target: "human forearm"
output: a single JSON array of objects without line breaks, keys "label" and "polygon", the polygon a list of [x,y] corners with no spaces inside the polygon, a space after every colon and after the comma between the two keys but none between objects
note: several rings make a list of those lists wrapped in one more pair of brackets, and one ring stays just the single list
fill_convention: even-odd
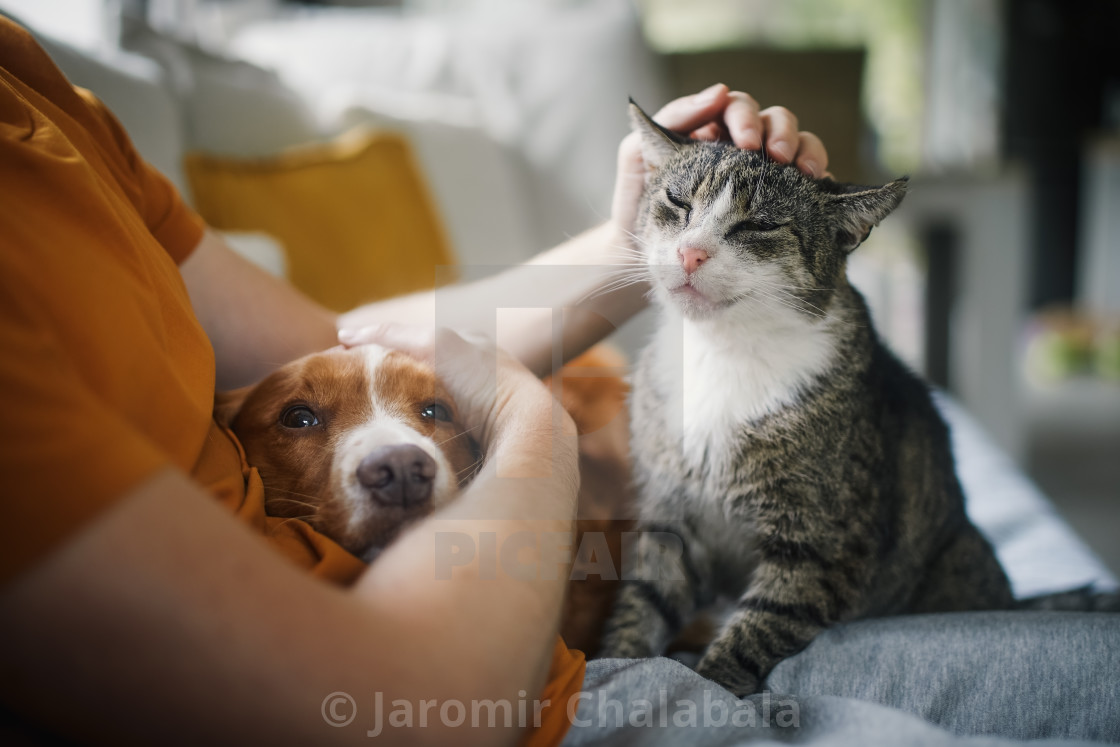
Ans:
[{"label": "human forearm", "polygon": [[484,469],[454,503],[401,537],[383,553],[355,588],[357,594],[395,600],[394,611],[403,627],[422,625],[431,631],[423,636],[470,642],[440,644],[457,646],[456,657],[474,662],[461,671],[475,671],[473,684],[491,697],[516,701],[519,691],[537,693],[543,686],[557,629],[572,556],[572,527],[578,491],[577,449],[574,432],[554,438],[543,430],[506,432],[509,438],[492,446]]},{"label": "human forearm", "polygon": [[[216,232],[209,231],[181,268],[195,311],[214,347],[219,390],[252,383],[285,362],[335,344],[337,327],[353,329],[371,324],[395,322],[430,328],[444,326],[467,332],[495,336],[539,376],[553,371],[553,310],[566,310],[561,319],[563,359],[569,359],[609,333],[644,306],[644,285],[607,293],[616,278],[612,264],[622,260],[624,240],[609,222],[535,258],[531,262],[476,281],[371,303],[338,318],[287,284],[271,276],[234,253]],[[517,309],[515,314],[502,315],[501,328],[496,327],[500,309]]]},{"label": "human forearm", "polygon": [[[340,316],[340,329],[351,331],[386,322],[433,327],[449,327],[462,332],[479,333],[498,339],[500,344],[539,376],[553,372],[555,343],[561,343],[562,360],[569,360],[606,335],[645,307],[645,282],[615,287],[627,265],[633,262],[626,236],[610,221],[526,262],[485,278],[440,289],[434,292],[421,292],[363,306]],[[506,308],[514,313],[501,313]]]},{"label": "human forearm", "polygon": [[[217,743],[300,743],[365,742],[373,700],[381,692],[387,705],[397,697],[417,706],[423,700],[470,702],[538,692],[542,656],[521,658],[509,647],[494,659],[495,629],[507,634],[524,610],[528,626],[542,613],[489,603],[494,625],[459,594],[449,594],[442,602],[412,589],[412,571],[404,563],[397,574],[383,573],[376,583],[390,594],[347,592],[322,584],[292,567],[214,504],[209,496],[179,473],[168,470],[140,487],[0,595],[0,671],[6,703],[29,720],[49,723],[77,741]],[[383,733],[384,743],[499,743],[515,739],[515,732],[465,728],[450,733],[438,722],[425,729]],[[344,730],[326,725],[320,707],[326,695],[341,690],[356,699],[359,721]],[[453,584],[428,585],[426,592],[445,594]]]},{"label": "human forearm", "polygon": [[[579,477],[576,429],[569,415],[534,375],[504,352],[486,344],[473,344],[446,328],[430,336],[417,329],[389,327],[378,342],[402,349],[422,360],[432,361],[486,456],[482,470],[456,499],[427,520],[418,524],[387,548],[357,586],[357,593],[396,600],[398,610],[419,621],[446,620],[447,609],[454,610],[454,631],[488,630],[488,636],[469,648],[483,678],[496,676],[487,687],[508,697],[520,690],[533,693],[541,684],[557,625],[571,559],[571,530],[577,502]],[[494,670],[495,662],[507,661],[511,650],[519,653],[518,670]]]}]

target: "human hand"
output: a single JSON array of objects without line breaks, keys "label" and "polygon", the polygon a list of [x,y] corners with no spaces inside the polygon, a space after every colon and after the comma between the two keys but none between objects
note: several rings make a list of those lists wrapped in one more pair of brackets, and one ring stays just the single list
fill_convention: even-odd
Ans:
[{"label": "human hand", "polygon": [[[729,90],[725,84],[717,84],[695,95],[679,98],[666,105],[652,118],[664,127],[699,140],[729,140],[742,149],[759,150],[765,145],[767,155],[778,163],[792,163],[809,176],[817,178],[827,175],[828,156],[822,141],[812,133],[798,130],[798,119],[785,107],[775,106],[760,111],[759,105],[749,94]],[[627,235],[633,232],[646,173],[640,150],[640,138],[637,133],[630,133],[619,146],[616,182],[612,206],[612,221]]]},{"label": "human hand", "polygon": [[433,366],[437,376],[455,400],[456,407],[469,429],[474,429],[482,449],[488,452],[499,440],[518,433],[551,431],[557,426],[563,434],[574,434],[577,430],[567,414],[537,377],[515,358],[481,336],[467,338],[451,329],[384,323],[339,332],[339,341],[346,347],[373,344],[399,351]]}]

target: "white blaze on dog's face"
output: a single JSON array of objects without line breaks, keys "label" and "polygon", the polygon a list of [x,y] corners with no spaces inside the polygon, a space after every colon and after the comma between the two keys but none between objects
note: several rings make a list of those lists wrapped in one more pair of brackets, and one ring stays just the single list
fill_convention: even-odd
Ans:
[{"label": "white blaze on dog's face", "polygon": [[459,421],[454,402],[428,366],[401,353],[371,345],[348,349],[338,348],[304,357],[278,370],[251,390],[230,425],[244,446],[249,464],[257,468],[265,485],[267,514],[302,519],[359,557],[370,559],[395,537],[403,526],[447,503],[474,474],[481,460],[478,446]]}]

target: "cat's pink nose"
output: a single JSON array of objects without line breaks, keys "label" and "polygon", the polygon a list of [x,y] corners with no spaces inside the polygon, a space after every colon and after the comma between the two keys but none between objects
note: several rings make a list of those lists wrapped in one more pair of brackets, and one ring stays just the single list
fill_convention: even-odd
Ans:
[{"label": "cat's pink nose", "polygon": [[703,263],[709,259],[710,255],[702,249],[691,247],[678,249],[678,254],[682,266],[688,275],[693,274]]}]

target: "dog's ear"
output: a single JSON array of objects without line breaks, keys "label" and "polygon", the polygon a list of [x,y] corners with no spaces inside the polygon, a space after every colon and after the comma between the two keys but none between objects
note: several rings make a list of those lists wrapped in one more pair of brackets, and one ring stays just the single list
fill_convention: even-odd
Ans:
[{"label": "dog's ear", "polygon": [[233,422],[250,392],[254,387],[250,385],[238,389],[215,393],[213,415],[216,422],[223,427],[231,427]]}]

